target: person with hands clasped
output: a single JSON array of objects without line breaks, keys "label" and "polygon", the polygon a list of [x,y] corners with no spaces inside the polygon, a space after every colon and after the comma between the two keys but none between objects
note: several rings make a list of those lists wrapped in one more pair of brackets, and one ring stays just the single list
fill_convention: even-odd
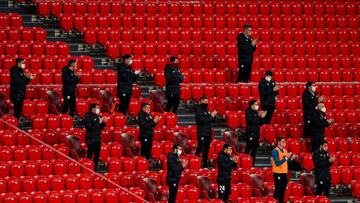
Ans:
[{"label": "person with hands clasped", "polygon": [[180,83],[182,83],[184,79],[184,77],[180,71],[179,64],[179,60],[177,57],[173,56],[170,59],[171,64],[166,65],[164,70],[166,82],[166,96],[167,102],[166,106],[165,111],[169,112],[171,111],[175,114],[177,113],[178,105],[179,107],[181,89],[180,88]]},{"label": "person with hands clasped", "polygon": [[64,114],[68,112],[69,108],[70,110],[69,115],[73,117],[76,110],[76,87],[77,85],[80,81],[81,74],[80,72],[76,72],[77,64],[76,60],[71,59],[70,61],[69,59],[68,65],[62,69],[62,73],[63,93],[62,91],[64,101],[63,105],[63,109],[62,113]]},{"label": "person with hands clasped", "polygon": [[326,116],[326,108],[324,104],[322,103],[318,103],[315,108],[315,110],[311,117],[310,124],[311,128],[310,129],[310,135],[312,148],[312,152],[313,152],[318,149],[319,149],[321,140],[324,140],[325,134],[325,128],[330,126],[331,123],[333,123],[333,119],[327,119]]},{"label": "person with hands clasped", "polygon": [[273,80],[273,75],[271,71],[266,71],[265,76],[259,83],[258,87],[260,96],[261,108],[262,110],[266,110],[268,112],[267,113],[263,120],[263,124],[269,124],[271,121],[275,109],[276,97],[279,93],[279,86]]}]

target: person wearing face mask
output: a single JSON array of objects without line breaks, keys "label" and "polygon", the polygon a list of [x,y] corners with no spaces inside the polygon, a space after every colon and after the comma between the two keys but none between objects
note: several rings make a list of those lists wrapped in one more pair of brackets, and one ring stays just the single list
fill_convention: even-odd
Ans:
[{"label": "person wearing face mask", "polygon": [[259,111],[259,105],[257,101],[252,99],[249,103],[249,107],[247,108],[245,117],[246,121],[246,133],[245,131],[246,137],[246,146],[245,153],[250,154],[250,155],[253,159],[253,165],[255,164],[255,160],[257,151],[259,145],[260,131],[260,127],[263,122],[263,118],[266,116],[267,112],[265,111]]},{"label": "person wearing face mask", "polygon": [[263,122],[264,124],[268,124],[270,123],[275,109],[276,97],[277,96],[279,92],[279,88],[276,84],[272,79],[272,75],[273,75],[271,71],[266,71],[265,76],[259,83],[258,87],[260,95],[261,107],[262,110],[266,110],[267,112],[266,116],[264,117]]},{"label": "person wearing face mask", "polygon": [[329,193],[331,186],[331,177],[330,168],[334,162],[335,161],[335,157],[330,157],[330,156],[327,150],[328,150],[328,145],[326,141],[323,139],[320,143],[320,148],[316,150],[313,154],[312,159],[314,164],[315,172],[315,179],[317,187],[316,188],[315,195],[323,195],[323,194],[328,197],[329,197]]},{"label": "person wearing face mask", "polygon": [[88,150],[87,154],[87,158],[91,160],[93,156],[94,167],[94,171],[97,171],[97,168],[100,154],[101,146],[101,131],[105,126],[108,119],[107,117],[100,117],[100,107],[97,103],[93,103],[91,104],[90,105],[89,110],[85,115],[85,120],[84,118],[85,123],[86,135],[86,141]]},{"label": "person wearing face mask", "polygon": [[178,191],[178,187],[182,172],[188,163],[187,160],[183,162],[180,160],[180,156],[182,153],[182,148],[179,144],[174,144],[172,148],[172,152],[170,152],[167,156],[167,166],[168,172],[167,170],[166,184],[168,185],[169,189],[169,194],[168,203],[175,203],[176,201],[176,196]]},{"label": "person wearing face mask", "polygon": [[229,144],[225,144],[223,145],[223,149],[224,150],[219,153],[217,161],[218,169],[217,181],[218,185],[218,198],[223,200],[225,203],[228,202],[229,195],[231,194],[231,181],[232,169],[236,169],[237,167],[238,160],[238,156],[232,157],[234,158],[231,157],[232,151],[232,146]]},{"label": "person wearing face mask", "polygon": [[309,137],[311,133],[311,120],[312,114],[313,114],[318,103],[322,103],[324,99],[324,97],[318,97],[316,90],[316,87],[315,83],[310,81],[306,83],[306,88],[303,93],[302,97],[303,113],[304,128],[303,132],[303,136],[305,137]]},{"label": "person wearing face mask", "polygon": [[14,106],[14,116],[18,119],[19,119],[23,108],[24,101],[26,94],[26,87],[30,82],[30,81],[36,77],[32,74],[28,74],[24,72],[25,66],[25,60],[21,58],[17,58],[16,61],[16,65],[11,68],[10,71],[10,99]]},{"label": "person wearing face mask", "polygon": [[319,149],[321,141],[324,140],[325,134],[324,136],[325,128],[328,127],[333,121],[333,119],[327,119],[326,116],[326,109],[324,104],[323,103],[319,103],[316,107],[314,112],[311,117],[310,124],[311,125],[310,130],[310,135],[312,148],[312,152],[313,152],[318,149]]},{"label": "person wearing face mask", "polygon": [[117,84],[118,96],[120,100],[120,103],[118,108],[118,112],[121,112],[125,116],[127,112],[129,107],[130,101],[132,94],[132,87],[133,83],[135,83],[137,78],[140,71],[135,71],[135,72],[131,70],[131,66],[133,62],[132,57],[132,56],[127,54],[122,57],[122,61],[121,63],[117,65],[116,70],[117,68],[117,75],[118,79]]},{"label": "person wearing face mask", "polygon": [[144,157],[149,160],[151,157],[152,142],[153,134],[153,129],[161,118],[161,116],[160,116],[153,118],[150,114],[150,104],[148,103],[143,103],[141,106],[141,110],[138,114],[138,123],[140,130],[140,134],[139,138],[141,143],[141,156],[145,156]]},{"label": "person wearing face mask", "polygon": [[257,40],[251,38],[252,30],[252,26],[247,24],[248,25],[244,25],[243,29],[243,33],[240,33],[237,38],[238,60],[238,66],[239,70],[237,82],[241,82],[248,83],[251,77],[253,58],[253,52],[255,52],[256,48]]},{"label": "person wearing face mask", "polygon": [[203,168],[207,168],[207,161],[212,135],[212,122],[213,122],[216,115],[217,115],[217,111],[215,109],[211,114],[208,108],[208,99],[205,97],[201,97],[200,100],[200,105],[196,108],[195,112],[195,116],[197,128],[197,136],[198,144],[195,155],[200,156],[201,151],[202,153],[202,162]]},{"label": "person wearing face mask", "polygon": [[173,55],[170,59],[171,64],[167,64],[164,71],[165,72],[166,86],[166,96],[167,102],[166,106],[165,111],[169,112],[171,111],[176,114],[177,112],[178,107],[180,99],[180,83],[184,81],[184,77],[181,73],[179,67],[179,59]]},{"label": "person wearing face mask", "polygon": [[276,139],[277,145],[277,146],[272,152],[271,162],[274,180],[275,189],[274,194],[274,198],[278,200],[280,202],[278,203],[283,203],[284,201],[284,197],[288,181],[287,179],[288,169],[288,164],[292,162],[293,160],[298,158],[298,155],[294,154],[293,155],[290,151],[289,154],[285,148],[286,144],[286,141],[284,137],[279,137]]},{"label": "person wearing face mask", "polygon": [[62,92],[64,100],[63,109],[62,113],[65,114],[67,113],[70,108],[70,110],[69,115],[73,117],[76,110],[76,87],[77,85],[80,81],[81,73],[74,72],[76,71],[77,64],[76,60],[69,60],[68,65],[62,69],[62,74],[63,92]]}]

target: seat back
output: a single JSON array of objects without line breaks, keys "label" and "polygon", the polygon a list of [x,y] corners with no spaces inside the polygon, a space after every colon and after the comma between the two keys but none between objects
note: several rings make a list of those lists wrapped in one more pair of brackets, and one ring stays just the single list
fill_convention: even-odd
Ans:
[{"label": "seat back", "polygon": [[2,116],[3,114],[7,114],[11,111],[10,110],[6,102],[6,98],[4,94],[2,93],[0,93],[0,116]]},{"label": "seat back", "polygon": [[134,136],[128,133],[123,133],[119,136],[121,136],[120,141],[121,143],[124,147],[124,155],[132,157],[134,156],[135,146],[135,141]]},{"label": "seat back", "polygon": [[189,154],[190,153],[188,145],[188,140],[187,136],[183,133],[181,132],[174,132],[174,142],[175,144],[179,144],[184,150],[183,151],[187,154]]},{"label": "seat back", "polygon": [[77,136],[69,135],[65,138],[67,138],[67,145],[70,149],[70,156],[74,159],[78,160],[80,158],[84,158],[85,156],[85,149],[84,151],[81,147],[81,141],[79,137]]},{"label": "seat back", "polygon": [[237,153],[241,153],[241,146],[238,141],[238,135],[235,131],[227,130],[223,132],[223,136],[224,140],[226,143],[231,145],[232,146],[233,146]]},{"label": "seat back", "polygon": [[262,176],[258,174],[250,174],[250,186],[254,187],[253,188],[253,193],[254,193],[253,195],[255,196],[262,197],[264,193],[264,180]]},{"label": "seat back", "polygon": [[304,195],[312,195],[310,196],[314,195],[315,180],[315,176],[313,174],[309,173],[302,173],[300,176],[300,181],[301,183],[304,187]]},{"label": "seat back", "polygon": [[215,197],[216,195],[212,189],[211,186],[211,182],[209,178],[210,177],[204,176],[198,176],[196,181],[197,185],[197,186],[200,190],[200,198],[205,199],[210,199]]},{"label": "seat back", "polygon": [[46,98],[48,103],[49,113],[56,114],[57,114],[61,113],[62,109],[62,105],[61,101],[62,97],[59,92],[54,91],[50,91],[50,90],[46,92]]},{"label": "seat back", "polygon": [[166,110],[164,110],[165,102],[164,95],[163,91],[159,90],[150,90],[150,94],[149,97],[152,101],[154,105],[154,112],[158,112],[162,113]]},{"label": "seat back", "polygon": [[111,92],[107,90],[100,90],[99,93],[99,98],[101,102],[101,110],[102,112],[106,112],[111,113],[112,111],[113,97]]}]

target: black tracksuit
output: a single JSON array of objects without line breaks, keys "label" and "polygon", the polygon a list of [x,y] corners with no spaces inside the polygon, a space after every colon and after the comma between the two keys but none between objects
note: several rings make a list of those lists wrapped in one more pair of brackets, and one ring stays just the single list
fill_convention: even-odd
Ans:
[{"label": "black tracksuit", "polygon": [[66,114],[70,108],[70,110],[69,115],[73,117],[76,110],[76,87],[79,82],[80,82],[79,77],[75,75],[74,71],[70,70],[68,66],[67,66],[62,69],[62,76],[63,90],[62,95],[63,93],[64,102],[63,107],[63,111],[62,113]]},{"label": "black tracksuit", "polygon": [[246,111],[246,146],[245,153],[250,154],[250,155],[253,159],[253,163],[255,163],[255,160],[258,147],[259,146],[260,130],[261,123],[263,119],[258,115],[258,111],[253,110],[249,107]]},{"label": "black tracksuit", "polygon": [[258,86],[259,92],[260,93],[261,107],[262,110],[266,110],[267,112],[266,116],[264,117],[263,122],[264,124],[268,124],[270,123],[275,109],[276,97],[278,95],[279,91],[273,91],[273,89],[276,85],[274,81],[273,80],[269,81],[267,81],[264,77],[260,82]]},{"label": "black tracksuit", "polygon": [[167,173],[166,182],[169,187],[169,197],[168,202],[171,203],[175,203],[176,201],[176,196],[178,189],[179,182],[181,177],[181,174],[184,169],[181,163],[179,156],[175,153],[172,152],[167,155],[167,169],[168,169]]},{"label": "black tracksuit", "polygon": [[121,63],[116,66],[117,71],[117,75],[118,79],[117,84],[118,96],[120,100],[120,104],[118,110],[118,112],[120,112],[125,115],[126,115],[127,112],[129,107],[130,101],[132,94],[132,84],[136,82],[137,76],[130,68],[131,67],[124,63]]},{"label": "black tracksuit", "polygon": [[325,127],[327,127],[330,125],[326,118],[326,114],[322,112],[319,110],[315,110],[311,117],[311,121],[310,123],[311,129],[310,127],[311,132],[310,135],[312,147],[312,152],[320,148],[320,142],[325,139],[324,138]]},{"label": "black tracksuit", "polygon": [[208,108],[204,108],[200,106],[198,106],[197,108],[196,106],[195,116],[197,128],[197,132],[198,146],[196,150],[196,154],[198,157],[202,151],[202,159],[203,167],[206,168],[207,166],[208,154],[210,146],[212,134],[212,125],[211,125],[214,120],[209,111]]},{"label": "black tracksuit", "polygon": [[244,33],[240,33],[237,38],[238,58],[238,66],[239,70],[237,83],[238,82],[249,82],[249,81],[251,77],[252,67],[253,57],[253,53],[256,49],[256,46],[251,45],[251,38],[247,38]]},{"label": "black tracksuit", "polygon": [[153,136],[153,129],[156,125],[151,115],[148,114],[143,111],[140,111],[138,114],[138,123],[140,130],[140,134],[139,138],[141,142],[141,156],[143,156],[147,159],[150,159],[151,157],[152,142]]},{"label": "black tracksuit", "polygon": [[94,154],[94,156],[93,160],[95,165],[94,169],[96,172],[97,168],[100,154],[101,146],[101,130],[105,127],[106,123],[100,123],[100,116],[90,111],[88,111],[85,115],[85,119],[86,139],[87,146],[88,150],[87,157],[89,159],[91,159]]},{"label": "black tracksuit", "polygon": [[320,195],[324,194],[325,196],[329,197],[329,193],[331,185],[331,179],[330,168],[332,164],[329,160],[330,156],[328,152],[323,150],[319,148],[313,153],[313,157],[312,158],[314,163],[315,173],[315,177],[317,186],[316,191],[316,195]]},{"label": "black tracksuit", "polygon": [[231,182],[232,168],[236,169],[237,165],[231,158],[231,156],[223,151],[221,151],[218,156],[217,165],[218,163],[218,172],[217,181],[218,185],[219,199],[221,199],[225,202],[227,202],[230,194],[231,194]]},{"label": "black tracksuit", "polygon": [[304,90],[302,98],[303,110],[304,131],[303,133],[304,137],[308,137],[310,135],[311,131],[311,127],[310,123],[311,121],[311,117],[315,110],[316,105],[318,104],[318,100],[317,93],[312,93],[308,89]]},{"label": "black tracksuit", "polygon": [[11,68],[10,73],[10,99],[11,101],[14,105],[14,116],[18,119],[19,119],[21,114],[26,94],[26,85],[28,85],[29,84],[31,80],[27,77],[26,77],[22,68],[15,66]]},{"label": "black tracksuit", "polygon": [[175,68],[170,65],[172,64],[167,64],[164,71],[165,72],[166,86],[166,96],[167,100],[166,109],[167,112],[171,111],[175,113],[176,115],[179,104],[180,96],[180,83],[184,80],[184,76],[180,72],[179,68]]}]

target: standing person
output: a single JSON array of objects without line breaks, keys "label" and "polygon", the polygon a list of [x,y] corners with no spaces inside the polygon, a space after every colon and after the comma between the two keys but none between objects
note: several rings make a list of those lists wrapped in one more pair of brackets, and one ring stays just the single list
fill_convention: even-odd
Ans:
[{"label": "standing person", "polygon": [[26,94],[26,87],[30,82],[30,81],[36,77],[32,74],[28,74],[24,72],[25,66],[25,60],[21,58],[17,58],[16,61],[16,65],[11,68],[10,73],[10,99],[14,106],[14,116],[18,119],[19,119],[23,108],[24,101]]},{"label": "standing person", "polygon": [[249,102],[249,106],[246,111],[246,117],[245,115],[246,123],[246,146],[245,153],[250,154],[250,155],[253,159],[253,165],[255,164],[255,160],[257,151],[259,144],[260,132],[260,128],[262,121],[262,119],[266,116],[267,112],[265,111],[259,111],[259,105],[257,101],[256,100],[252,100]]},{"label": "standing person", "polygon": [[214,120],[215,116],[217,115],[217,111],[215,109],[211,114],[208,108],[208,100],[206,97],[202,97],[201,99],[200,97],[200,105],[196,108],[195,112],[195,116],[197,128],[197,134],[198,144],[195,155],[200,156],[201,151],[202,153],[202,162],[203,168],[207,168],[207,164],[208,154],[210,146],[212,135],[212,127],[211,125]]},{"label": "standing person", "polygon": [[97,168],[100,154],[101,146],[101,131],[105,126],[108,119],[107,117],[103,117],[103,118],[99,116],[100,111],[100,107],[98,104],[94,103],[90,105],[89,111],[85,114],[85,116],[86,141],[88,150],[87,154],[87,158],[91,160],[93,156],[94,167],[94,171],[97,171]]},{"label": "standing person", "polygon": [[240,33],[237,38],[238,58],[238,66],[239,70],[237,83],[238,82],[243,82],[248,83],[251,77],[252,67],[253,57],[253,53],[256,49],[257,40],[251,38],[252,32],[252,26],[247,24],[243,26],[243,33]]},{"label": "standing person", "polygon": [[330,168],[335,160],[335,156],[331,158],[327,150],[328,150],[328,146],[326,141],[322,140],[320,143],[320,148],[315,151],[312,158],[313,160],[315,170],[315,174],[316,186],[317,184],[315,195],[323,195],[323,194],[328,197],[329,197],[329,193],[331,185],[331,179]]},{"label": "standing person", "polygon": [[171,111],[176,114],[179,105],[180,95],[180,83],[184,81],[184,77],[181,73],[179,67],[179,59],[173,55],[170,59],[171,64],[167,64],[165,68],[166,88],[166,96],[167,102],[165,111],[169,112],[170,111]]},{"label": "standing person", "polygon": [[274,196],[274,198],[278,200],[280,202],[278,203],[283,203],[284,201],[284,197],[288,181],[287,177],[288,171],[288,163],[294,159],[298,158],[298,156],[289,152],[288,154],[285,148],[286,142],[284,137],[278,137],[277,140],[277,146],[272,152],[272,156],[271,161],[275,187]]},{"label": "standing person", "polygon": [[260,95],[261,106],[261,110],[266,110],[267,112],[266,116],[264,117],[263,122],[264,124],[268,124],[270,123],[275,109],[276,97],[277,96],[279,92],[279,88],[276,84],[272,79],[272,75],[273,75],[271,71],[266,71],[265,76],[259,83],[258,87]]},{"label": "standing person", "polygon": [[320,147],[320,143],[324,140],[325,134],[324,136],[325,128],[328,127],[333,121],[333,119],[327,119],[326,116],[326,109],[324,104],[322,103],[318,103],[313,114],[312,114],[310,122],[310,135],[312,148],[312,152],[316,151]]},{"label": "standing person", "polygon": [[117,65],[116,70],[117,68],[117,75],[118,79],[117,84],[118,96],[120,100],[120,104],[118,108],[118,112],[121,112],[125,116],[127,112],[129,107],[130,101],[132,94],[132,85],[136,80],[140,71],[135,71],[134,73],[131,69],[131,66],[133,62],[132,57],[132,56],[127,54],[122,57],[122,61],[121,63]]},{"label": "standing person", "polygon": [[150,104],[148,103],[143,103],[141,106],[141,110],[138,114],[138,123],[140,130],[140,134],[139,138],[141,142],[141,156],[144,156],[148,161],[151,157],[152,142],[153,134],[153,129],[161,118],[160,116],[153,119],[151,115],[150,114]]},{"label": "standing person", "polygon": [[69,115],[73,117],[76,110],[76,87],[77,85],[80,81],[81,73],[79,73],[75,72],[77,67],[77,63],[76,60],[69,60],[68,65],[62,69],[62,74],[63,92],[62,92],[64,100],[63,111],[62,113],[65,114],[67,113],[70,108],[70,110]]},{"label": "standing person", "polygon": [[310,121],[311,123],[311,117],[314,112],[315,108],[318,103],[322,103],[324,99],[324,97],[318,97],[316,90],[316,86],[314,82],[309,81],[309,82],[306,83],[306,88],[303,93],[302,98],[303,112],[303,116],[304,126],[303,135],[304,137],[308,137],[310,135],[311,131],[311,126]]},{"label": "standing person", "polygon": [[233,159],[231,158],[232,148],[230,144],[225,144],[223,145],[223,149],[224,150],[219,153],[217,162],[218,166],[218,172],[217,181],[218,185],[219,199],[222,199],[225,203],[228,202],[229,195],[231,194],[231,181],[232,169],[236,169],[238,160],[238,158],[236,155]]},{"label": "standing person", "polygon": [[168,203],[175,203],[176,201],[176,196],[178,191],[178,187],[181,176],[182,171],[183,171],[187,164],[187,161],[183,162],[180,160],[180,156],[182,153],[182,149],[180,145],[176,144],[174,144],[172,148],[172,152],[170,152],[167,156],[167,163],[168,169],[167,173],[166,182],[169,188],[169,196]]}]

